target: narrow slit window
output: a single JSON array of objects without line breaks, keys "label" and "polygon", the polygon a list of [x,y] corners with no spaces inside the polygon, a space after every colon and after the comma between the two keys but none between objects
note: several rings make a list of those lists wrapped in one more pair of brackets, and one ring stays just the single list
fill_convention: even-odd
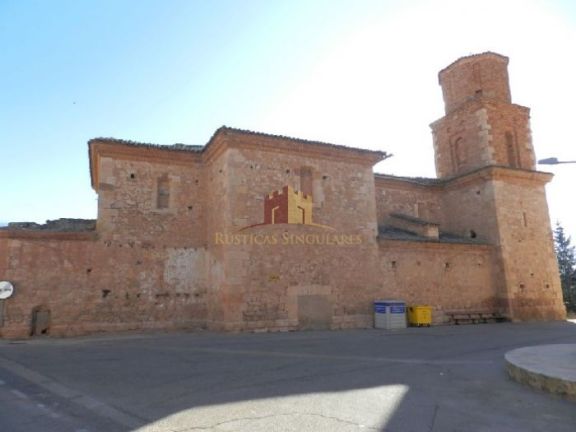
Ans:
[{"label": "narrow slit window", "polygon": [[520,167],[517,149],[513,134],[507,131],[505,135],[506,143],[506,148],[507,152],[508,164],[511,167],[516,168]]},{"label": "narrow slit window", "polygon": [[526,212],[523,212],[522,215],[523,219],[523,223],[524,227],[528,227],[528,220]]},{"label": "narrow slit window", "polygon": [[168,176],[164,175],[158,179],[157,186],[157,209],[164,209],[169,208],[170,200],[170,182]]},{"label": "narrow slit window", "polygon": [[306,195],[311,196],[313,191],[313,168],[306,166],[300,167],[300,190]]}]

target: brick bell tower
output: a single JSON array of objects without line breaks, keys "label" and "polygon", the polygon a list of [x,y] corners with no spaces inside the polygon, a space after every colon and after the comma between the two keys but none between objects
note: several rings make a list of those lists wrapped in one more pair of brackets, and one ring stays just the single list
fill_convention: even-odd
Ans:
[{"label": "brick bell tower", "polygon": [[488,52],[459,59],[439,72],[439,82],[442,87],[446,116],[432,125],[434,136],[436,170],[438,177],[448,177],[461,174],[489,165],[494,165],[535,170],[535,161],[529,125],[529,108],[511,103],[511,98],[507,68],[508,58],[498,54]]},{"label": "brick bell tower", "polygon": [[446,179],[445,204],[447,208],[446,228],[460,233],[471,232],[478,233],[479,239],[494,246],[493,283],[497,296],[496,303],[501,311],[507,313],[512,320],[563,319],[565,315],[544,186],[552,178],[551,174],[536,171],[535,158],[531,137],[529,108],[512,103],[507,70],[508,58],[491,52],[461,58],[439,72],[439,82],[442,88],[446,115],[432,124],[437,177]]}]

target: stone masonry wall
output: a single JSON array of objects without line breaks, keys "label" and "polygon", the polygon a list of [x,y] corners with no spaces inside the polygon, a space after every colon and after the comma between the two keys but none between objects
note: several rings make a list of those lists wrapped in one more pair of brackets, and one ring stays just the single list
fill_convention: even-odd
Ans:
[{"label": "stone masonry wall", "polygon": [[398,213],[419,218],[434,223],[443,223],[443,214],[441,206],[441,189],[433,187],[419,185],[403,181],[386,180],[376,177],[375,182],[375,197],[376,203],[378,224],[383,225],[391,213]]},{"label": "stone masonry wall", "polygon": [[498,180],[494,182],[496,207],[499,232],[498,251],[502,264],[508,307],[512,316],[517,320],[536,319],[563,319],[566,313],[563,302],[553,244],[544,186],[521,178],[517,179]]},{"label": "stone masonry wall", "polygon": [[[371,317],[369,310],[373,296],[368,293],[376,287],[377,251],[373,176],[370,164],[350,163],[339,157],[335,158],[329,148],[324,155],[313,157],[308,154],[262,151],[252,147],[259,141],[251,137],[251,148],[239,148],[239,138],[229,143],[231,148],[226,151],[226,166],[229,210],[225,215],[220,232],[245,238],[276,239],[276,244],[230,244],[222,249],[224,278],[219,288],[221,300],[227,313],[224,320],[216,327],[230,329],[281,329],[298,328],[307,318],[301,315],[308,302],[318,302],[317,310],[330,310],[330,317],[325,317],[325,326],[332,327],[370,325]],[[297,190],[301,190],[303,177],[308,178],[312,173],[313,225],[292,224],[282,225],[264,225],[264,200],[267,195],[288,185]],[[344,236],[348,239],[360,239],[359,244],[317,244],[325,241],[326,236]],[[355,292],[355,298],[344,307],[341,299],[348,292]],[[315,244],[295,244],[305,236]],[[211,249],[219,247],[213,238],[208,244]],[[363,256],[363,262],[357,262],[354,257]]]},{"label": "stone masonry wall", "polygon": [[50,310],[51,320],[49,335],[67,336],[104,331],[161,328],[199,328],[204,326],[206,318],[206,299],[207,285],[205,273],[206,255],[204,248],[173,248],[154,244],[128,241],[101,241],[80,238],[72,240],[45,237],[41,239],[0,237],[0,273],[3,279],[11,280],[15,286],[15,295],[6,301],[4,326],[0,328],[0,335],[4,337],[28,337],[31,331],[32,311],[35,307],[42,306]]},{"label": "stone masonry wall", "polygon": [[[98,189],[99,196],[98,205],[98,232],[103,240],[151,242],[177,247],[203,246],[205,239],[204,227],[205,213],[204,195],[205,185],[204,171],[200,164],[182,165],[167,163],[119,159],[104,156],[100,161],[101,171]],[[160,181],[165,181],[167,186],[167,204],[164,208],[158,205],[159,192],[158,188]]]},{"label": "stone masonry wall", "polygon": [[461,179],[454,182],[446,187],[441,199],[444,225],[440,228],[466,238],[472,238],[492,244],[498,241],[496,237],[498,230],[496,215],[494,205],[494,193],[492,184],[479,175],[474,178]]},{"label": "stone masonry wall", "polygon": [[398,299],[406,301],[408,305],[428,305],[433,307],[433,321],[438,324],[446,321],[445,312],[456,311],[496,311],[498,292],[492,280],[492,247],[488,246],[456,244],[446,244],[430,242],[417,242],[381,240],[379,244],[380,253],[379,276],[380,285],[377,293],[381,298]]}]

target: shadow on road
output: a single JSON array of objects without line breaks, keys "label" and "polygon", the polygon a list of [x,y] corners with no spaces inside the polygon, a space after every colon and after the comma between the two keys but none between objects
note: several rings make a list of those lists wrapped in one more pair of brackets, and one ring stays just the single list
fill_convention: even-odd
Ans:
[{"label": "shadow on road", "polygon": [[388,431],[537,431],[548,430],[572,432],[576,429],[576,409],[573,403],[533,391],[509,380],[505,374],[503,356],[505,352],[521,346],[556,343],[576,343],[576,325],[568,322],[531,324],[504,324],[407,329],[394,332],[376,330],[271,334],[180,334],[126,335],[62,340],[48,339],[20,344],[1,344],[1,356],[44,378],[44,382],[60,385],[79,401],[84,397],[95,406],[94,411],[115,420],[119,431],[261,431],[279,430],[310,431],[344,431],[365,430]]}]

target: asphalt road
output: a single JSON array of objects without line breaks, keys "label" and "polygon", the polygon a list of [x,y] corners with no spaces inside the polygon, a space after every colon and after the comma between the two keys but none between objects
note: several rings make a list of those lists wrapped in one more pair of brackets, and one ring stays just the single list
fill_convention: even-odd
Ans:
[{"label": "asphalt road", "polygon": [[510,380],[504,371],[504,354],[511,349],[533,345],[576,342],[576,323],[557,322],[532,324],[496,324],[408,329],[399,331],[367,330],[263,334],[219,334],[209,333],[135,334],[67,339],[39,339],[21,342],[0,341],[0,432],[214,431],[266,432],[283,431],[390,431],[439,432],[576,431],[576,404],[536,391]]}]

